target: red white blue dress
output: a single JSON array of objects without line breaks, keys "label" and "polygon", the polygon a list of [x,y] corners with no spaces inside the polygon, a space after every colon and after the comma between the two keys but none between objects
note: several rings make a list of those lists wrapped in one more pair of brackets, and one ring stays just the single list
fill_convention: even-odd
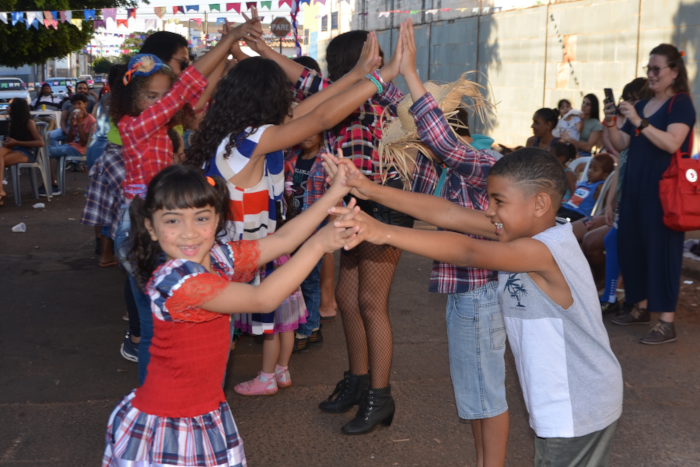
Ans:
[{"label": "red white blue dress", "polygon": [[[205,173],[211,176],[216,175],[226,180],[229,191],[230,204],[233,220],[227,222],[226,240],[232,241],[261,239],[275,232],[278,224],[278,203],[282,206],[280,211],[284,213],[282,198],[284,191],[284,151],[278,151],[266,154],[262,179],[252,188],[240,188],[228,181],[243,169],[249,162],[264,132],[273,125],[264,125],[256,129],[248,127],[238,139],[236,145],[228,151],[230,136],[226,137],[217,148],[216,154],[205,167]],[[253,335],[272,334],[296,330],[301,323],[305,323],[308,314],[301,290],[298,288],[273,312],[265,314],[242,314],[235,317],[234,326]],[[252,284],[256,285],[289,259],[288,255],[262,266],[259,275]]]},{"label": "red white blue dress", "polygon": [[259,247],[257,241],[242,241],[215,245],[211,251],[212,274],[199,263],[179,259],[169,261],[156,270],[147,286],[154,318],[154,331],[147,377],[143,385],[122,399],[110,415],[102,467],[147,467],[180,466],[215,467],[243,467],[247,465],[243,445],[224,395],[222,384],[230,347],[230,316],[201,310],[199,305],[215,297],[231,282],[249,282],[257,273],[259,262]]}]

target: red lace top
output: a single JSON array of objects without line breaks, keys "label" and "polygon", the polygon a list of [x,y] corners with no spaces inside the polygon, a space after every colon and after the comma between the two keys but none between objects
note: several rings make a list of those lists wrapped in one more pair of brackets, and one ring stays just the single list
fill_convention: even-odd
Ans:
[{"label": "red lace top", "polygon": [[259,266],[259,249],[257,241],[242,241],[221,245],[215,245],[211,253],[212,267],[218,274],[210,273],[200,264],[184,260],[171,260],[157,269],[148,284],[147,291],[151,298],[154,317],[154,335],[150,349],[151,357],[145,382],[136,392],[132,405],[143,412],[163,417],[192,417],[216,410],[225,399],[222,386],[224,373],[230,347],[230,315],[209,312],[196,307],[221,293],[230,281],[247,282],[254,278]]}]

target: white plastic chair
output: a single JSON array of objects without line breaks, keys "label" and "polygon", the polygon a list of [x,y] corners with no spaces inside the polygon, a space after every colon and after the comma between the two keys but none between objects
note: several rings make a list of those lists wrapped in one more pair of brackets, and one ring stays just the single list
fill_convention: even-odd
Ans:
[{"label": "white plastic chair", "polygon": [[591,217],[595,216],[598,212],[602,212],[606,204],[607,195],[613,180],[616,170],[613,170],[613,172],[609,174],[602,187],[601,191],[597,200],[591,212]]},{"label": "white plastic chair", "polygon": [[587,181],[587,171],[589,167],[590,163],[593,158],[592,155],[588,157],[581,157],[573,160],[568,164],[568,168],[576,172],[576,168],[584,163],[585,165],[584,169],[578,182],[583,182]]},{"label": "white plastic chair", "polygon": [[[11,171],[13,183],[13,192],[16,206],[21,206],[20,185],[20,170],[26,168],[30,169],[30,181],[34,198],[39,200],[38,184],[37,186],[35,169],[38,169],[41,174],[43,181],[45,187],[51,187],[51,177],[50,166],[48,160],[48,135],[46,131],[48,124],[44,122],[35,122],[40,135],[44,141],[44,147],[40,148],[33,148],[36,154],[36,158],[34,162],[22,163],[11,166]],[[47,192],[47,200],[50,201],[52,194],[50,188]]]},{"label": "white plastic chair", "polygon": [[[80,156],[61,156],[58,163],[59,165],[59,190],[61,195],[65,195],[65,178],[66,164],[69,162],[86,162],[86,155],[84,154]],[[96,124],[93,123],[89,131],[86,147],[88,147],[96,128]]]}]

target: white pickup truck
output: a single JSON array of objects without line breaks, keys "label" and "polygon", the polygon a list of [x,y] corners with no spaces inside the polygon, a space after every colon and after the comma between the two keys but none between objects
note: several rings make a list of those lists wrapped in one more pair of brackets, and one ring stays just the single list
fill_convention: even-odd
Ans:
[{"label": "white pickup truck", "polygon": [[12,77],[7,78],[0,78],[0,113],[5,113],[11,101],[16,98],[26,99],[29,104],[30,98],[26,84],[21,79]]}]

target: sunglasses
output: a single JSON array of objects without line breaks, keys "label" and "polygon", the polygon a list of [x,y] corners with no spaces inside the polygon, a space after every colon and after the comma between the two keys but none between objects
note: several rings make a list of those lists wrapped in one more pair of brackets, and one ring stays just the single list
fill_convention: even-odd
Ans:
[{"label": "sunglasses", "polygon": [[658,76],[661,70],[666,68],[670,68],[670,66],[659,67],[657,66],[644,66],[643,69],[647,75],[651,75]]},{"label": "sunglasses", "polygon": [[189,60],[185,60],[177,58],[175,58],[173,59],[180,63],[181,72],[183,72],[190,64]]}]

